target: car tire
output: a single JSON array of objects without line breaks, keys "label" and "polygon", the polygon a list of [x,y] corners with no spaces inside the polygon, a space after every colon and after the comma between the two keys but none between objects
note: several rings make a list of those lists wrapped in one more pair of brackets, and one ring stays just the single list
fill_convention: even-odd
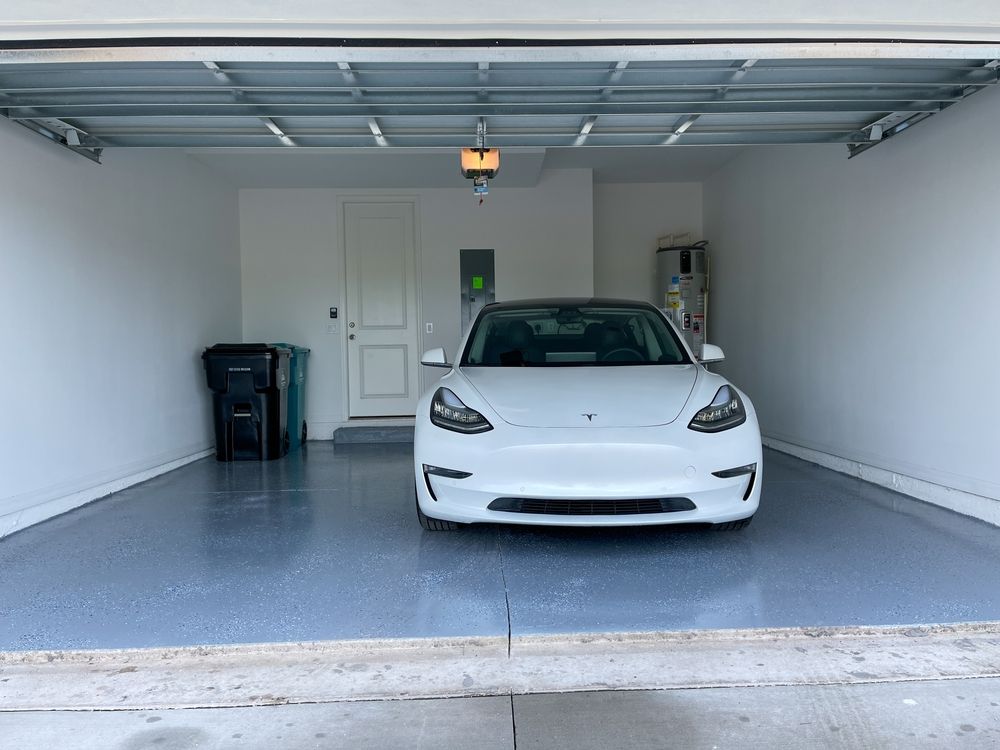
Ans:
[{"label": "car tire", "polygon": [[718,531],[732,531],[744,529],[749,526],[754,516],[752,515],[746,518],[728,522],[713,524],[711,529]]},{"label": "car tire", "polygon": [[423,513],[417,499],[416,504],[417,517],[421,527],[425,530],[432,531],[454,531],[459,529],[465,525],[456,522],[436,519],[430,517]]}]

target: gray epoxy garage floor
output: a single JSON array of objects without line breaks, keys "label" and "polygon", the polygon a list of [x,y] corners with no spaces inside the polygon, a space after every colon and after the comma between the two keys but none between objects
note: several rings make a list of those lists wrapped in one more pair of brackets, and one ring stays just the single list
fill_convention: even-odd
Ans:
[{"label": "gray epoxy garage floor", "polygon": [[513,634],[741,627],[932,623],[1000,619],[1000,532],[993,527],[769,450],[762,507],[751,528],[727,533],[665,527],[618,530],[577,530],[484,526],[453,533],[424,533],[414,519],[409,444],[345,445],[310,443],[306,450],[278,462],[221,464],[209,458],[0,541],[0,649],[91,648],[406,636],[503,635]]}]

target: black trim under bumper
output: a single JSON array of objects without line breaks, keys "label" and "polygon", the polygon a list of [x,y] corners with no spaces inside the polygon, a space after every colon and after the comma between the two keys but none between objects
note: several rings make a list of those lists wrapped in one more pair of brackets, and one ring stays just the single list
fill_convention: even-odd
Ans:
[{"label": "black trim under bumper", "polygon": [[488,510],[516,513],[547,515],[580,516],[658,514],[695,510],[696,506],[690,499],[682,497],[600,500],[516,498],[506,497],[494,500],[488,506]]}]

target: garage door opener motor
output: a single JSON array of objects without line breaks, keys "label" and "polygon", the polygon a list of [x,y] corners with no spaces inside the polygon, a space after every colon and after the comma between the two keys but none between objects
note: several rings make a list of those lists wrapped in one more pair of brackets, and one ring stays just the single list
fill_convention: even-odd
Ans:
[{"label": "garage door opener motor", "polygon": [[500,154],[498,149],[491,149],[486,147],[486,126],[484,118],[480,118],[477,127],[477,148],[462,148],[461,153],[461,170],[463,177],[473,180],[473,194],[479,197],[480,206],[488,193],[488,181],[495,177],[499,169]]}]

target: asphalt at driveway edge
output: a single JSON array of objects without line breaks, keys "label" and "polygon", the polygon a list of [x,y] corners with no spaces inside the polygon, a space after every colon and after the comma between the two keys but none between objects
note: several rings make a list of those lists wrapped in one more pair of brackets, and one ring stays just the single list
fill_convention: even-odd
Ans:
[{"label": "asphalt at driveway edge", "polygon": [[107,650],[0,652],[0,711],[79,710],[134,710],[197,708],[619,690],[663,690],[692,688],[844,684],[1000,677],[1000,621],[943,625],[763,629],[464,638],[363,640]]}]

